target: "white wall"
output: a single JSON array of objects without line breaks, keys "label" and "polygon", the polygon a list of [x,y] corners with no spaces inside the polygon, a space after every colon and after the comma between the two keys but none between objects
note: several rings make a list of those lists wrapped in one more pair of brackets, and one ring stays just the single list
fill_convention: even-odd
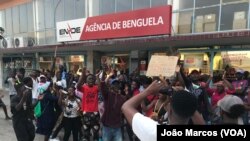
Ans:
[{"label": "white wall", "polygon": [[0,89],[3,89],[3,78],[4,80],[3,75],[3,62],[2,55],[0,55]]}]

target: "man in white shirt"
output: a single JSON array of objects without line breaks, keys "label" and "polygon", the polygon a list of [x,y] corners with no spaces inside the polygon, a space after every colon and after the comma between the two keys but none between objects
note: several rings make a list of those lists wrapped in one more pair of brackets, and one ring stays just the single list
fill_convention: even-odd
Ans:
[{"label": "man in white shirt", "polygon": [[[149,95],[151,94],[155,94],[159,93],[159,90],[163,89],[164,85],[164,84],[157,81],[154,81],[146,90],[136,96],[133,97],[129,100],[122,106],[122,110],[126,118],[130,125],[132,125],[133,131],[141,141],[156,141],[157,131],[157,127],[158,123],[151,119],[140,114],[137,110],[138,105]],[[195,122],[196,120],[196,124],[204,124],[204,121],[201,116],[196,110],[197,110],[197,100],[195,96],[186,91],[182,90],[177,92],[172,96],[171,101],[167,106],[169,124],[173,125],[177,125],[179,124],[183,125],[188,123],[189,119],[192,118]]]}]

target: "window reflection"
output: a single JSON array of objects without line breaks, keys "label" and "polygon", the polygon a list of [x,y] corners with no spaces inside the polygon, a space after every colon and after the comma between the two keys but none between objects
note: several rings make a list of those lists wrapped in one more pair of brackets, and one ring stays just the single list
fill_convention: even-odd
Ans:
[{"label": "window reflection", "polygon": [[5,18],[5,11],[3,10],[1,11],[0,12],[0,27],[6,28],[5,27],[5,21],[6,23]]},{"label": "window reflection", "polygon": [[167,5],[168,4],[168,0],[151,0],[151,3],[152,7],[156,6],[160,6]]},{"label": "window reflection", "polygon": [[45,23],[45,27],[48,28],[53,28],[54,26],[54,14],[53,1],[49,0],[45,0],[45,4],[44,2],[45,8],[44,6],[45,10],[45,20],[46,18]]},{"label": "window reflection", "polygon": [[222,8],[221,22],[220,29],[223,30],[227,30],[246,29],[247,27],[247,22],[249,5],[248,5],[244,3],[239,3],[241,4],[237,4],[223,5]]},{"label": "window reflection", "polygon": [[43,30],[42,32],[38,32],[36,33],[37,43],[39,45],[44,45],[46,43],[45,40],[45,33]]},{"label": "window reflection", "polygon": [[75,14],[75,7],[74,9],[75,4],[75,0],[72,1],[72,0],[71,1],[67,0],[65,0],[65,9],[64,7],[65,19],[63,20],[70,20],[75,19],[74,12]]},{"label": "window reflection", "polygon": [[150,6],[150,0],[133,0],[133,8],[134,10],[138,9],[149,8]]},{"label": "window reflection", "polygon": [[181,12],[178,14],[177,14],[179,26],[178,27],[178,33],[180,34],[184,34],[191,33],[192,29],[192,18],[193,12],[191,11],[187,11],[185,12]]},{"label": "window reflection", "polygon": [[219,6],[215,6],[217,7],[214,7],[198,9],[195,10],[195,32],[213,32],[218,30],[219,14]]},{"label": "window reflection", "polygon": [[53,30],[47,30],[46,33],[46,44],[55,44],[56,40],[55,37],[56,37],[55,30],[51,29]]},{"label": "window reflection", "polygon": [[9,9],[6,9],[6,30],[5,31],[6,35],[11,35],[13,33],[12,26],[12,12],[11,8],[7,8]]},{"label": "window reflection", "polygon": [[189,9],[194,7],[194,0],[173,0],[173,10],[176,10]]},{"label": "window reflection", "polygon": [[117,12],[121,12],[128,11],[132,10],[132,0],[117,0]]},{"label": "window reflection", "polygon": [[19,16],[21,17],[20,20],[20,28],[21,26],[20,31],[21,33],[26,32],[27,32],[28,29],[27,24],[28,26],[27,21],[27,6],[25,5],[20,5],[20,9]]},{"label": "window reflection", "polygon": [[195,7],[199,7],[208,6],[220,4],[220,0],[196,0]]},{"label": "window reflection", "polygon": [[108,14],[116,12],[115,11],[115,0],[100,0],[100,8],[101,14]]},{"label": "window reflection", "polygon": [[80,18],[84,18],[85,16],[85,0],[77,0],[76,3],[75,7],[76,6],[75,8],[76,10],[76,19]]},{"label": "window reflection", "polygon": [[16,33],[20,33],[20,29],[19,31],[20,27],[19,29],[20,25],[20,24],[19,20],[20,22],[19,18],[20,20],[19,15],[19,7],[17,6],[12,8],[12,13],[13,27],[13,32]]},{"label": "window reflection", "polygon": [[36,12],[35,10],[36,14],[36,28],[37,28],[36,30],[38,31],[44,29],[45,29],[45,20],[44,16],[45,18],[44,14],[45,10],[44,12],[44,1],[36,1],[36,6],[35,8]]},{"label": "window reflection", "polygon": [[34,19],[33,4],[32,3],[28,3],[27,6],[27,19],[28,25],[27,23],[28,27],[28,30],[29,32],[34,31]]},{"label": "window reflection", "polygon": [[222,0],[223,3],[227,3],[236,2],[248,2],[248,0]]},{"label": "window reflection", "polygon": [[[56,18],[56,22],[64,21],[64,2],[65,1],[61,0],[59,4],[58,3],[60,1],[58,0],[54,0],[54,8],[56,11],[55,12]],[[58,5],[57,9],[56,7],[57,3]]]}]

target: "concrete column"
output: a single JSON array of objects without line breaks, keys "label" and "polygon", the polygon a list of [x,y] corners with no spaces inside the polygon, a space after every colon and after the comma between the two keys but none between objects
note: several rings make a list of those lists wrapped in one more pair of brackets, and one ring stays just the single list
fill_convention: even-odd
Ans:
[{"label": "concrete column", "polygon": [[93,51],[87,51],[87,70],[91,71],[89,72],[92,73],[93,73],[94,69],[94,56]]},{"label": "concrete column", "polygon": [[173,0],[168,0],[168,5],[172,5],[173,4]]},{"label": "concrete column", "polygon": [[99,8],[99,4],[100,4],[99,0],[88,0],[90,1],[86,2],[88,7],[87,6],[88,12],[88,17],[96,16],[100,15]]}]

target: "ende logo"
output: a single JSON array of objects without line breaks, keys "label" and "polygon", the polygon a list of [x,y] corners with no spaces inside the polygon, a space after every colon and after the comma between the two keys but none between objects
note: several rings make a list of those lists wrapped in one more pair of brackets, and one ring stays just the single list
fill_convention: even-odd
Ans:
[{"label": "ende logo", "polygon": [[79,27],[75,27],[71,28],[69,24],[68,25],[67,23],[68,27],[67,29],[61,29],[60,28],[59,33],[62,37],[62,35],[69,35],[72,40],[72,34],[82,33],[81,32],[81,28]]}]

